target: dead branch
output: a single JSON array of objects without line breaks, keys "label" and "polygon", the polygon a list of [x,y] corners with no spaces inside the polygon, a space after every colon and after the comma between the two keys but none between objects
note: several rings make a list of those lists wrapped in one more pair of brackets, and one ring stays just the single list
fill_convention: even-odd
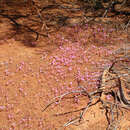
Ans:
[{"label": "dead branch", "polygon": [[[79,94],[86,92],[84,91],[70,91],[72,92],[68,92],[54,98],[52,100],[42,111],[43,113],[48,107],[57,102],[60,102],[61,100],[61,98],[62,100],[64,96],[68,95],[73,93],[73,94],[77,93],[81,93]],[[59,99],[58,100],[58,98],[59,98]]]},{"label": "dead branch", "polygon": [[[80,123],[83,118],[84,115],[88,109],[89,108],[94,105],[95,105],[100,102],[105,110],[105,114],[108,125],[107,130],[108,130],[112,127],[117,128],[120,121],[119,118],[120,117],[122,118],[123,116],[123,111],[120,109],[123,108],[127,110],[130,110],[129,106],[129,102],[127,100],[124,96],[121,84],[120,77],[114,72],[113,71],[113,67],[117,61],[114,61],[111,66],[104,70],[103,74],[101,80],[103,80],[102,78],[104,78],[103,76],[106,72],[114,74],[114,76],[118,76],[117,77],[113,77],[108,80],[118,79],[118,87],[120,95],[116,94],[118,93],[114,91],[114,88],[116,87],[111,87],[110,91],[109,89],[108,91],[107,88],[103,87],[102,82],[101,82],[100,86],[96,91],[92,92],[87,92],[87,91],[84,86],[80,86],[80,83],[77,79],[78,87],[78,88],[82,90],[76,90],[74,91],[68,92],[54,98],[53,98],[52,102],[51,102],[47,105],[46,106],[42,111],[43,112],[50,106],[54,103],[59,102],[66,96],[70,94],[75,94],[77,93],[81,95],[79,96],[88,96],[89,100],[87,106],[77,110],[73,111],[66,112],[64,113],[57,114],[54,116],[61,116],[63,115],[81,111],[80,114],[80,115],[64,124],[63,127],[67,127],[68,126],[76,123],[76,122]],[[114,102],[104,101],[101,97],[103,93],[108,94],[108,93],[112,96],[114,97]],[[120,102],[120,101],[124,101],[127,106],[123,106]],[[93,103],[93,99],[95,98],[98,99],[97,101]],[[121,116],[119,116],[120,111],[122,113]]]}]

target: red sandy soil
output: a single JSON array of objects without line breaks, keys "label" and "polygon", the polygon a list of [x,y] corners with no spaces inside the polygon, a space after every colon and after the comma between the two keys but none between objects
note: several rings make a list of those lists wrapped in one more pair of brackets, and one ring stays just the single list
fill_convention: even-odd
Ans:
[{"label": "red sandy soil", "polygon": [[[0,51],[0,130],[9,130],[13,129],[18,130],[52,130],[57,129],[64,125],[68,121],[73,118],[80,113],[71,113],[66,115],[58,116],[54,116],[54,114],[62,113],[74,110],[79,109],[86,106],[88,101],[87,97],[80,97],[69,99],[64,100],[57,104],[50,106],[46,111],[42,112],[43,109],[54,97],[69,91],[77,89],[77,79],[81,80],[81,84],[86,87],[88,91],[92,91],[96,89],[98,79],[105,66],[111,65],[110,57],[114,56],[113,52],[123,46],[123,41],[119,43],[114,43],[107,45],[98,46],[98,43],[87,44],[85,46],[79,42],[73,42],[62,38],[63,41],[61,46],[57,46],[56,44],[49,44],[44,47],[38,47],[32,48],[24,46],[19,42],[13,39],[6,40],[1,40]],[[88,109],[88,110],[84,116],[84,123],[77,126],[70,125],[65,129],[70,130],[84,130],[88,129],[93,130],[101,130],[107,128],[107,121],[105,115],[105,111],[100,108],[102,104],[98,104]],[[122,130],[126,130],[130,128],[129,123],[130,123],[127,112],[123,117],[120,122],[120,126]],[[122,35],[122,39],[126,39],[123,35]],[[51,39],[55,38],[52,34]]]},{"label": "red sandy soil", "polygon": [[[65,128],[62,127],[65,123],[78,116],[81,112],[77,112],[55,116],[59,114],[80,109],[86,106],[88,102],[88,97],[74,94],[75,95],[68,96],[73,98],[67,98],[55,103],[43,112],[42,111],[51,100],[52,99],[57,96],[70,91],[74,91],[78,89],[77,81],[81,81],[81,85],[85,87],[88,92],[93,91],[97,89],[99,83],[99,79],[105,67],[111,65],[113,60],[121,56],[114,53],[121,48],[126,44],[128,35],[125,31],[120,31],[115,29],[111,26],[105,26],[101,24],[93,24],[90,26],[87,24],[81,27],[77,26],[69,27],[66,26],[61,28],[60,30],[50,34],[48,38],[42,38],[40,37],[35,47],[28,47],[29,41],[24,40],[24,46],[22,41],[21,43],[20,39],[22,39],[22,35],[18,36],[10,37],[10,35],[14,33],[10,24],[10,21],[5,18],[1,17],[0,26],[0,130],[57,130],[61,129],[70,130],[106,130],[108,123],[106,119],[105,112],[100,103],[93,106],[88,109],[84,116],[84,121],[77,125],[71,125]],[[130,130],[130,115],[129,111],[123,109],[124,114],[116,125],[118,127],[117,130]],[[23,33],[24,37],[28,38],[28,35],[24,34]],[[24,15],[25,11],[20,8]]]}]

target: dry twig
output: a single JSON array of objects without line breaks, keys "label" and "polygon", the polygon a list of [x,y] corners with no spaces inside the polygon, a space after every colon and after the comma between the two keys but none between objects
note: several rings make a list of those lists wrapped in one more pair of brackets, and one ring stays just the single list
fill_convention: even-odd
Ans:
[{"label": "dry twig", "polygon": [[[65,93],[61,95],[54,98],[53,98],[52,102],[51,102],[41,111],[43,112],[50,106],[55,103],[58,102],[59,102],[66,96],[71,94],[75,94],[77,93],[81,95],[88,96],[89,100],[89,101],[86,107],[82,108],[78,110],[67,112],[59,114],[54,115],[57,116],[61,116],[67,114],[69,114],[75,112],[81,111],[79,116],[69,121],[62,126],[65,127],[66,127],[73,124],[77,122],[80,123],[83,118],[84,115],[88,109],[89,108],[94,105],[95,105],[100,102],[103,106],[106,112],[105,113],[108,124],[107,130],[109,130],[114,124],[114,128],[117,128],[120,121],[119,118],[119,113],[121,112],[122,113],[121,117],[123,117],[123,110],[122,112],[120,108],[123,108],[127,110],[130,110],[129,107],[129,103],[125,97],[124,96],[122,88],[120,79],[114,71],[113,74],[118,77],[115,78],[115,77],[109,79],[109,80],[118,79],[118,85],[119,90],[117,91],[121,94],[119,96],[114,90],[115,87],[113,87],[109,90],[104,87],[103,87],[102,83],[104,82],[101,82],[100,86],[96,91],[88,93],[84,86],[80,86],[79,81],[77,81],[78,83],[78,87],[82,90],[77,90]],[[108,94],[109,94],[114,97],[114,103],[112,102],[107,101],[103,101],[101,97],[103,93]],[[114,61],[112,65],[105,70],[105,71],[109,71],[107,72],[112,73],[112,69],[115,64],[118,61]],[[120,104],[120,101],[124,102],[127,106],[122,106],[124,105]],[[99,98],[98,99],[97,101],[93,103],[93,99],[95,98]],[[110,120],[110,116],[108,116],[108,114],[111,115],[111,119]],[[104,78],[103,74],[102,76],[102,78]],[[104,74],[105,72],[102,73]],[[120,110],[120,112],[119,111],[117,110]],[[115,110],[117,111],[114,111]]]}]

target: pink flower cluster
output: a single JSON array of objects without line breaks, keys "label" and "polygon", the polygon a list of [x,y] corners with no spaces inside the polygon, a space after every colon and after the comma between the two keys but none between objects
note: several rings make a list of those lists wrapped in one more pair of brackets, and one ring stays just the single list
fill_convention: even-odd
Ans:
[{"label": "pink flower cluster", "polygon": [[[60,84],[61,83],[61,86],[60,85],[57,86],[59,88],[54,90],[55,95],[58,95],[65,92],[66,91],[74,89],[76,89],[76,86],[73,85],[74,82],[76,82],[76,80],[81,80],[79,81],[85,82],[87,88],[91,87],[96,88],[99,83],[99,78],[101,74],[101,69],[105,66],[107,66],[111,64],[111,62],[110,61],[106,59],[107,60],[101,59],[103,58],[112,54],[113,54],[112,49],[114,49],[114,46],[104,47],[106,46],[100,47],[98,47],[94,45],[91,45],[86,48],[79,42],[71,42],[71,43],[60,46],[55,51],[49,59],[50,62],[48,68],[51,72],[51,75],[54,75],[50,78],[53,78]],[[70,86],[68,81],[67,80],[68,78],[71,79],[71,86]],[[61,81],[63,81],[63,79],[66,84],[67,85],[62,85]],[[65,87],[61,87],[62,86],[64,86]]]}]

